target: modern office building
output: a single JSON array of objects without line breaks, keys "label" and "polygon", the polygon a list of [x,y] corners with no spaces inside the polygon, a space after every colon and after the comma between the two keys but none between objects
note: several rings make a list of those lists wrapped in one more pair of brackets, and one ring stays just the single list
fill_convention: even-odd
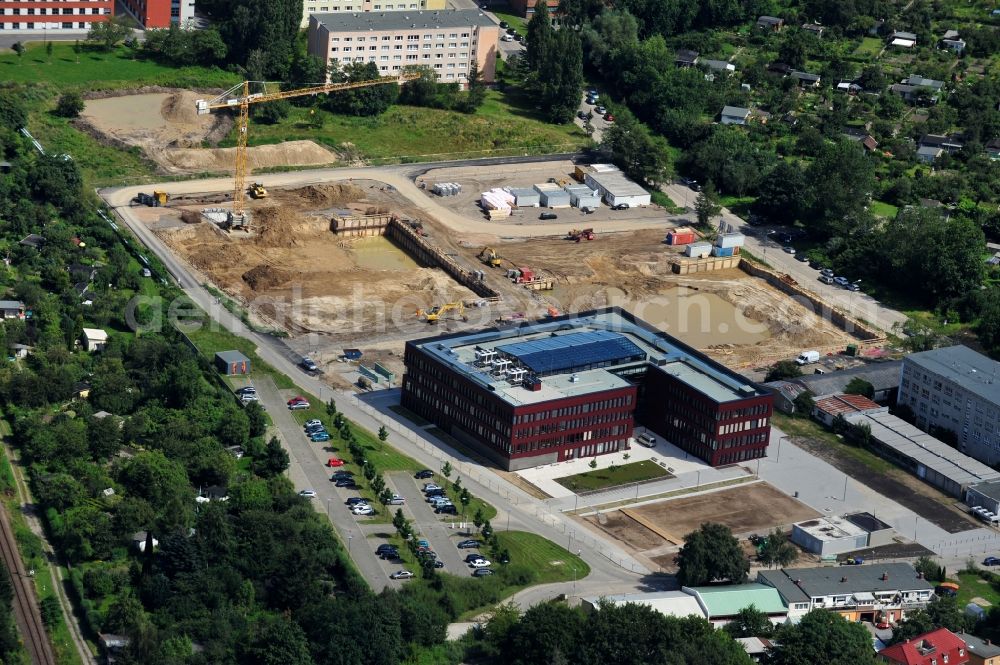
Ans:
[{"label": "modern office building", "polygon": [[114,13],[115,0],[6,0],[0,3],[0,33],[25,33],[36,34],[40,37],[44,34],[66,32],[80,32],[89,30],[92,23],[106,20]]},{"label": "modern office building", "polygon": [[955,433],[959,451],[989,465],[1000,463],[1000,368],[999,363],[965,346],[958,345],[912,354],[904,358],[897,404],[912,408],[918,427],[933,434],[937,428]]},{"label": "modern office building", "polygon": [[304,0],[301,27],[306,29],[309,24],[309,18],[311,14],[366,12],[403,11],[443,10],[447,8],[446,0]]},{"label": "modern office building", "polygon": [[620,451],[629,448],[636,412],[644,425],[678,446],[716,465],[763,457],[767,449],[772,397],[744,378],[617,307],[527,322],[521,325],[454,334],[407,342],[404,359],[407,370],[403,380],[402,405],[509,470]]},{"label": "modern office building", "polygon": [[169,28],[172,22],[184,25],[194,17],[195,0],[121,0],[124,6],[146,29],[157,28]]},{"label": "modern office building", "polygon": [[465,83],[472,62],[476,63],[484,82],[494,81],[500,27],[479,10],[442,10],[438,11],[406,11],[314,14],[310,17],[308,33],[308,52],[328,62],[331,70],[349,63],[377,63],[381,75],[390,76],[409,66],[424,66],[434,68],[441,82]]}]

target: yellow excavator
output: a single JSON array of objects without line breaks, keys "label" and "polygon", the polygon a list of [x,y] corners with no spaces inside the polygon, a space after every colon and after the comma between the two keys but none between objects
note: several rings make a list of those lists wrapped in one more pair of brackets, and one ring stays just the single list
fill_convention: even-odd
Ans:
[{"label": "yellow excavator", "polygon": [[503,259],[499,256],[494,248],[485,246],[478,256],[483,262],[493,267],[499,267],[502,263]]},{"label": "yellow excavator", "polygon": [[463,302],[454,302],[432,307],[429,311],[417,310],[417,316],[422,316],[429,324],[437,323],[440,318],[446,313],[450,311],[456,311],[458,315],[463,321],[467,321],[464,310],[465,308]]}]

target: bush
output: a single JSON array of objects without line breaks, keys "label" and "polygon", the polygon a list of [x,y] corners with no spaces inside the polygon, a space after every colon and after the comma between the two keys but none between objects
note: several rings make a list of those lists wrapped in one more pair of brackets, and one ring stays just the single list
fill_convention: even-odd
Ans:
[{"label": "bush", "polygon": [[58,624],[62,614],[61,606],[57,597],[53,595],[49,595],[43,599],[40,604],[40,612],[43,623],[50,628]]},{"label": "bush", "polygon": [[56,115],[67,118],[76,118],[85,109],[85,104],[80,95],[75,92],[69,92],[63,94],[59,97],[55,111]]}]

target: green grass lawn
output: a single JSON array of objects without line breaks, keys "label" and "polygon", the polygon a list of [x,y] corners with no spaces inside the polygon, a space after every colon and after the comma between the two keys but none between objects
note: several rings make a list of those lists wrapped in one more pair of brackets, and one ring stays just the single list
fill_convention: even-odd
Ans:
[{"label": "green grass lawn", "polygon": [[883,46],[883,41],[875,37],[865,37],[854,51],[853,56],[861,58],[870,59],[876,57],[882,48]]},{"label": "green grass lawn", "polygon": [[229,87],[239,80],[238,75],[217,68],[165,66],[147,59],[133,59],[131,49],[120,47],[109,53],[83,48],[78,62],[71,43],[54,42],[51,63],[41,42],[27,44],[27,49],[21,59],[10,50],[0,54],[0,82],[31,83],[51,83],[57,92],[68,90],[105,90],[156,85],[161,85],[190,88]]},{"label": "green grass lawn", "polygon": [[501,21],[505,21],[521,35],[525,36],[527,32],[527,22],[524,18],[510,12],[510,8],[508,6],[507,11],[497,11],[489,10]]},{"label": "green grass lawn", "polygon": [[500,548],[509,550],[512,563],[526,564],[537,572],[536,584],[572,581],[575,573],[577,580],[583,580],[590,572],[589,565],[574,553],[536,534],[519,531],[501,531],[496,533]]},{"label": "green grass lawn", "polygon": [[870,211],[876,216],[891,219],[895,217],[898,211],[898,207],[892,205],[878,200],[871,202]]},{"label": "green grass lawn", "polygon": [[960,585],[957,597],[958,607],[964,608],[974,598],[978,597],[986,600],[994,606],[1000,604],[1000,590],[997,585],[981,578],[976,573],[961,573],[951,579]]},{"label": "green grass lawn", "polygon": [[612,468],[597,469],[583,473],[556,479],[556,482],[571,490],[590,491],[670,476],[666,470],[653,462],[646,460],[616,466]]},{"label": "green grass lawn", "polygon": [[772,416],[772,424],[790,437],[798,437],[822,442],[835,450],[837,454],[856,459],[875,471],[885,473],[895,470],[895,465],[865,449],[846,444],[842,439],[832,432],[824,428],[820,423],[808,418],[794,418],[783,413],[775,412]]},{"label": "green grass lawn", "polygon": [[[497,155],[572,151],[588,145],[590,140],[575,124],[551,125],[538,118],[535,111],[518,104],[511,95],[490,91],[483,106],[473,115],[453,111],[396,105],[378,117],[361,117],[331,114],[321,110],[315,111],[326,116],[326,123],[319,130],[310,123],[309,109],[293,107],[288,117],[274,125],[252,124],[249,134],[250,145],[272,144],[293,140],[313,140],[343,152],[343,143],[351,143],[360,157],[373,161],[420,161]],[[221,145],[235,145],[235,135],[231,134]]]}]

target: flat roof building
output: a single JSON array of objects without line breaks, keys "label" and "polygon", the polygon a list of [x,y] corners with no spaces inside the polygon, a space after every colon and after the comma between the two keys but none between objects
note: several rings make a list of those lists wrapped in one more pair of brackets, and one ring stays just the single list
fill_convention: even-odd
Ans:
[{"label": "flat roof building", "polygon": [[647,414],[643,424],[675,444],[716,465],[764,456],[766,451],[772,398],[744,378],[617,307],[528,322],[515,327],[493,328],[407,342],[404,359],[407,370],[403,380],[402,406],[431,421],[508,470],[615,452],[629,448],[635,412]]},{"label": "flat roof building", "polygon": [[984,481],[1000,479],[1000,473],[979,461],[958,451],[907,422],[889,413],[849,414],[845,419],[852,424],[867,427],[870,433],[871,448],[880,455],[901,466],[926,482],[953,496],[961,498],[968,487]]},{"label": "flat roof building", "polygon": [[908,355],[903,360],[898,400],[898,404],[907,406],[912,410],[918,427],[929,432],[937,428],[954,432],[960,451],[990,466],[1000,462],[1000,363],[965,346],[956,345]]},{"label": "flat roof building", "polygon": [[436,11],[397,11],[312,14],[309,19],[308,38],[308,53],[329,64],[331,71],[350,63],[376,63],[382,76],[398,75],[405,68],[411,66],[426,66],[435,70],[440,82],[465,84],[472,62],[476,63],[484,82],[494,82],[500,27],[478,9],[442,10]]},{"label": "flat roof building", "polygon": [[607,168],[608,165],[594,165],[592,171],[585,174],[585,184],[598,191],[608,205],[613,206],[625,204],[631,207],[645,206],[651,204],[651,196],[649,192],[627,177],[615,167]]},{"label": "flat roof building", "polygon": [[447,8],[445,0],[335,0],[331,2],[327,0],[304,0],[301,28],[308,28],[310,15],[320,13],[354,13],[392,11],[404,11],[441,10]]}]

